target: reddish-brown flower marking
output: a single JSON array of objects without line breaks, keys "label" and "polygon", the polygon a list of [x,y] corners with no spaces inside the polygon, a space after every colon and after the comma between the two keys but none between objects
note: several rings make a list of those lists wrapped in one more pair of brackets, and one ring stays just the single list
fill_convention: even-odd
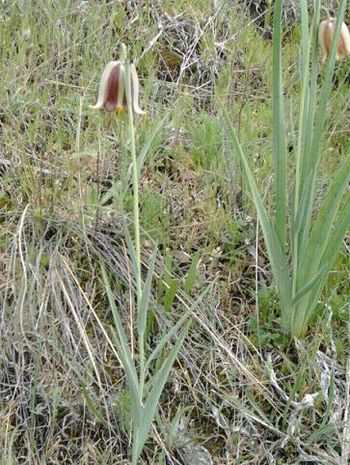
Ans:
[{"label": "reddish-brown flower marking", "polygon": [[[102,109],[111,112],[116,110],[120,112],[127,109],[127,101],[125,89],[125,77],[126,69],[123,63],[119,61],[111,61],[106,66],[101,77],[98,95],[97,103],[90,108],[97,109]],[[135,66],[132,64],[130,67],[131,99],[131,105],[134,113],[140,115],[145,113],[140,109],[138,101],[139,93],[139,84]]]}]

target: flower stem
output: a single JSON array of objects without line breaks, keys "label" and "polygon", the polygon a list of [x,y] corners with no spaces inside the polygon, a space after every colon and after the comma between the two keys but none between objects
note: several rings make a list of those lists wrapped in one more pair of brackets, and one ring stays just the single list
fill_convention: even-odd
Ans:
[{"label": "flower stem", "polygon": [[[132,164],[133,186],[133,206],[135,242],[136,282],[136,307],[139,311],[141,301],[142,293],[141,262],[140,233],[139,208],[139,181],[137,165],[134,124],[131,89],[131,82],[130,67],[129,62],[125,63],[126,87],[126,98],[127,102],[128,124]],[[145,360],[144,343],[144,333],[140,331],[138,343],[140,368],[140,397],[142,397],[143,392]]]},{"label": "flower stem", "polygon": [[139,184],[136,153],[135,138],[134,123],[131,98],[130,79],[130,68],[128,64],[126,65],[127,85],[126,91],[127,97],[128,119],[128,126],[130,141],[130,147],[132,163],[133,189],[133,210],[134,218],[135,240],[135,245],[136,265],[137,269],[136,276],[136,282],[137,304],[140,300],[142,291],[141,274],[141,262],[140,239],[139,207]]}]

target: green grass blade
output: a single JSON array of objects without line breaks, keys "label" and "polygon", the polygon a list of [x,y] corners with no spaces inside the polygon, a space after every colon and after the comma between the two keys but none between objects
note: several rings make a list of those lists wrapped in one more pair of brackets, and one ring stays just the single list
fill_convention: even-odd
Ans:
[{"label": "green grass blade", "polygon": [[[293,240],[292,244],[293,252],[293,292],[296,292],[297,279],[300,259],[303,255],[305,248],[305,240],[308,237],[303,232],[308,229],[308,221],[305,220],[309,206],[309,186],[311,186],[313,178],[311,152],[310,148],[312,143],[314,123],[316,108],[318,84],[317,85],[318,71],[317,45],[320,10],[320,5],[319,0],[316,1],[312,24],[310,33],[308,27],[308,9],[306,0],[302,0],[301,5],[301,21],[302,29],[301,52],[301,69],[300,78],[302,82],[302,88],[300,102],[298,137],[298,142],[296,152],[296,175],[294,199],[293,226]],[[310,70],[310,55],[312,56],[311,71]]]},{"label": "green grass blade", "polygon": [[[336,225],[333,229],[320,260],[320,266],[324,272],[308,297],[302,300],[300,304],[297,308],[295,318],[292,327],[292,334],[297,337],[299,337],[305,333],[308,324],[312,317],[326,279],[333,265],[340,248],[345,235],[350,225],[350,194],[348,194],[344,200],[344,206],[337,218]],[[318,249],[314,249],[316,255]]]},{"label": "green grass blade", "polygon": [[251,169],[247,158],[241,147],[227,111],[221,101],[219,101],[224,118],[230,134],[230,141],[233,146],[233,150],[238,157],[242,164],[251,193],[252,192],[254,203],[256,208],[263,233],[278,291],[282,309],[282,318],[284,331],[290,331],[292,293],[290,276],[286,256],[281,245],[279,238],[271,222],[258,189]]},{"label": "green grass blade", "polygon": [[278,429],[274,427],[274,426],[266,415],[256,403],[254,406],[257,411],[258,412],[254,412],[247,408],[247,407],[241,400],[237,395],[233,395],[225,393],[224,397],[227,403],[235,408],[245,417],[253,420],[268,430],[278,433]]},{"label": "green grass blade", "polygon": [[324,130],[327,117],[327,107],[332,87],[332,78],[335,66],[336,48],[339,39],[341,24],[343,20],[346,7],[346,0],[341,0],[336,26],[332,43],[331,53],[327,61],[326,70],[324,80],[320,94],[319,104],[315,113],[315,118],[312,141],[310,145],[310,150],[308,151],[310,172],[312,172],[312,179],[310,184],[304,186],[306,193],[307,202],[304,219],[304,227],[301,234],[301,244],[305,244],[310,233],[312,213],[316,192],[316,178],[321,157],[322,152],[321,148],[324,137]]},{"label": "green grass blade", "polygon": [[189,326],[187,326],[182,333],[168,355],[162,366],[152,380],[152,386],[144,406],[142,413],[141,424],[135,435],[135,444],[133,444],[133,463],[135,463],[142,450],[149,433],[158,405],[159,400],[177,355],[186,336]]},{"label": "green grass blade", "polygon": [[303,0],[301,2],[301,25],[302,35],[300,49],[301,49],[300,68],[301,91],[299,116],[298,139],[296,150],[296,175],[294,199],[294,219],[299,211],[300,193],[301,187],[303,183],[303,177],[307,174],[305,170],[305,147],[307,144],[307,139],[311,137],[312,132],[306,130],[307,126],[310,122],[308,117],[309,113],[310,99],[309,72],[309,67],[310,45],[308,25],[308,12],[306,2],[307,1]]},{"label": "green grass blade", "polygon": [[[298,207],[295,215],[293,227],[293,234],[295,237],[295,249],[298,253],[298,257],[300,257],[300,249],[298,246],[298,237],[302,230],[308,201],[307,193],[304,189],[298,203]],[[304,177],[303,183],[310,183],[312,179],[312,173],[309,173],[308,177]],[[293,261],[293,266],[298,271],[297,261]]]},{"label": "green grass blade", "polygon": [[10,439],[9,440],[7,456],[7,465],[14,465],[18,463],[16,458],[14,454],[18,455],[16,450],[16,453],[15,450],[15,444],[16,438],[20,433],[21,429],[21,425],[16,425],[18,426],[15,426],[11,432],[12,433],[9,432]]},{"label": "green grass blade", "polygon": [[125,371],[127,372],[130,379],[130,383],[134,386],[138,387],[138,379],[127,337],[123,327],[122,322],[115,304],[113,294],[111,290],[109,280],[105,268],[102,266],[101,268],[103,281],[105,286],[114,321],[118,344],[118,353],[124,366]]},{"label": "green grass blade", "polygon": [[100,407],[99,407],[98,403],[95,402],[89,394],[87,389],[83,384],[81,388],[82,394],[82,395],[91,414],[98,419],[99,422],[105,426],[109,427],[111,426],[109,422],[105,419]]},{"label": "green grass blade", "polygon": [[[308,60],[311,58],[311,67],[308,61],[307,66],[308,82],[308,105],[305,109],[306,118],[302,120],[302,114],[300,118],[300,128],[304,133],[303,156],[304,163],[302,167],[302,174],[305,173],[307,177],[310,172],[310,165],[312,165],[312,159],[309,155],[311,154],[311,147],[313,135],[314,124],[316,113],[317,105],[319,69],[319,61],[318,52],[319,48],[318,43],[318,34],[320,19],[320,1],[316,0],[314,13],[310,30],[308,46],[309,55]],[[307,11],[307,5],[305,5],[306,13]],[[307,4],[305,0],[302,3]],[[308,71],[310,67],[310,72]]]},{"label": "green grass blade", "polygon": [[193,256],[192,258],[190,267],[185,278],[184,285],[184,289],[187,294],[191,294],[190,293],[195,283],[198,278],[198,264],[200,259],[200,255],[197,251]]},{"label": "green grass blade", "polygon": [[154,140],[163,127],[165,123],[168,118],[168,113],[166,113],[164,117],[156,124],[144,143],[141,149],[137,158],[137,164],[138,176],[140,176],[144,164],[148,154],[149,154],[150,148]]},{"label": "green grass blade", "polygon": [[134,273],[135,276],[136,274],[137,269],[136,254],[135,247],[127,225],[125,223],[124,228],[124,230],[125,238],[129,255],[131,261],[132,269]]},{"label": "green grass blade", "polygon": [[163,304],[165,312],[169,312],[170,309],[175,299],[178,287],[179,287],[179,283],[177,279],[172,279],[174,280],[170,281],[169,287],[166,292],[165,295]]},{"label": "green grass blade", "polygon": [[141,417],[142,407],[140,389],[139,385],[137,381],[137,376],[135,367],[132,360],[128,359],[121,345],[117,334],[114,328],[112,326],[111,331],[112,338],[116,347],[117,352],[123,367],[128,388],[130,394],[131,402],[130,409],[131,407],[131,414],[133,422],[135,428],[139,427],[141,421]]},{"label": "green grass blade", "polygon": [[323,280],[319,285],[317,289],[313,292],[309,299],[308,305],[316,305],[318,299],[327,276],[331,269],[333,265],[337,255],[340,249],[341,245],[346,233],[350,226],[350,194],[348,194],[344,202],[344,206],[336,221],[336,226],[333,231],[330,237],[324,252],[321,259],[321,264],[325,267],[326,275]]},{"label": "green grass blade", "polygon": [[331,267],[335,259],[346,233],[350,226],[350,194],[348,193],[344,200],[344,206],[340,214],[337,219],[336,224],[330,236],[321,259],[321,264],[328,264],[329,267]]},{"label": "green grass blade", "polygon": [[326,271],[323,267],[319,272],[314,278],[299,290],[297,294],[293,297],[292,302],[293,307],[296,307],[303,298],[314,289],[315,289],[315,287],[319,285],[322,280],[325,277]]},{"label": "green grass blade", "polygon": [[128,356],[126,357],[131,357],[131,353],[128,342],[128,339],[123,327],[118,311],[115,304],[113,293],[112,293],[108,276],[104,266],[101,266],[101,269],[103,281],[107,294],[108,299],[111,309],[115,325],[120,342],[124,352]]},{"label": "green grass blade", "polygon": [[157,246],[154,250],[151,256],[147,273],[146,280],[144,284],[140,301],[138,308],[137,321],[137,328],[139,336],[145,334],[146,327],[147,321],[147,316],[150,299],[151,295],[151,291],[152,279],[154,274],[156,258],[157,254]]},{"label": "green grass blade", "polygon": [[309,42],[308,17],[308,9],[307,0],[301,0],[300,4],[301,4],[300,12],[301,14],[301,34],[302,32],[300,51],[300,71],[301,81],[304,77],[308,75],[309,67],[309,55],[310,51]]},{"label": "green grass blade", "polygon": [[327,243],[331,235],[334,234],[334,222],[350,180],[350,157],[347,155],[345,162],[337,174],[325,198],[313,224],[311,234],[306,247],[304,256],[300,264],[300,268],[298,272],[300,282],[303,283],[318,272],[322,256],[327,246]]},{"label": "green grass blade", "polygon": [[193,303],[190,307],[180,318],[170,331],[167,332],[165,336],[163,336],[159,342],[156,347],[148,358],[147,363],[147,369],[151,363],[161,351],[165,346],[170,339],[175,335],[189,317],[202,301],[205,296],[213,289],[214,282],[207,287]]},{"label": "green grass blade", "polygon": [[281,41],[282,31],[282,12],[283,0],[276,0],[274,11],[273,42],[273,140],[273,157],[274,163],[276,206],[276,231],[283,250],[285,249],[286,235],[286,219],[287,197],[286,187],[287,185],[287,172],[286,149],[285,138],[284,115],[283,90],[282,85]]}]

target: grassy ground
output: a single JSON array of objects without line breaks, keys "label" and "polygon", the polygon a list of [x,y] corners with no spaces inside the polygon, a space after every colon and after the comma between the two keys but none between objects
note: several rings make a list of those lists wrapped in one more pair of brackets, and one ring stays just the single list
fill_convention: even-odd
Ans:
[{"label": "grassy ground", "polygon": [[[140,151],[152,131],[157,131],[143,168],[141,182],[142,257],[145,271],[154,242],[158,245],[156,273],[152,286],[152,312],[148,322],[148,344],[151,348],[205,289],[212,286],[193,315],[193,324],[173,368],[140,464],[225,464],[347,464],[350,456],[350,360],[349,356],[350,244],[347,236],[319,304],[319,314],[303,341],[292,341],[280,332],[279,310],[265,249],[239,165],[228,154],[217,106],[217,95],[226,100],[245,150],[249,153],[267,201],[271,198],[271,45],[267,13],[260,29],[238,2],[177,1],[137,2],[26,1],[2,2],[1,10],[0,151],[0,439],[0,464],[128,464],[130,421],[130,403],[122,369],[106,338],[112,319],[101,275],[101,264],[107,267],[120,313],[127,328],[132,326],[134,282],[123,226],[133,223],[129,147],[124,119],[91,111],[87,105],[94,104],[100,74],[107,61],[118,57],[118,44],[125,41],[137,65],[142,87],[141,106],[148,114],[136,122],[137,146]],[[348,60],[339,67],[329,110],[329,120],[319,192],[321,198],[342,154],[349,152]],[[295,108],[298,92],[298,54],[299,26],[285,23],[284,50],[288,135],[292,158]]]}]

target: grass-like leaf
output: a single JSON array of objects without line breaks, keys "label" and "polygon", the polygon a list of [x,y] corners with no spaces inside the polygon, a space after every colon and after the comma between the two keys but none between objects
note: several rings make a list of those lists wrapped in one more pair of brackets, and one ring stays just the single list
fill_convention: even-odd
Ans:
[{"label": "grass-like leaf", "polygon": [[131,387],[133,392],[137,392],[139,395],[138,388],[138,378],[134,364],[132,354],[129,345],[127,337],[123,327],[122,322],[120,318],[119,313],[116,307],[113,294],[111,290],[110,283],[106,272],[104,268],[105,267],[101,267],[102,275],[114,321],[117,335],[114,339],[118,342],[118,353],[124,366],[124,368],[128,377],[128,381],[129,387]]},{"label": "grass-like leaf", "polygon": [[138,175],[140,176],[142,168],[146,160],[150,150],[152,143],[156,137],[160,132],[168,118],[168,113],[166,113],[164,117],[158,121],[158,122],[148,136],[141,149],[137,158],[137,165]]},{"label": "grass-like leaf", "polygon": [[145,333],[146,329],[147,319],[147,314],[150,301],[152,280],[153,279],[156,260],[157,252],[157,248],[155,247],[150,259],[146,279],[142,291],[141,299],[139,303],[137,318],[137,328],[139,336]]},{"label": "grass-like leaf", "polygon": [[286,248],[287,201],[286,186],[287,173],[284,122],[281,47],[281,13],[283,1],[276,0],[274,10],[273,63],[273,86],[272,99],[273,121],[273,150],[276,215],[265,207],[248,157],[243,151],[227,110],[220,101],[220,105],[228,130],[232,151],[241,162],[246,179],[251,192],[263,233],[281,305],[282,328],[293,336],[302,337],[315,311],[320,293],[330,270],[350,222],[350,208],[348,203],[344,202],[344,197],[350,178],[350,161],[348,157],[334,179],[329,190],[315,215],[316,183],[321,159],[328,104],[332,86],[332,80],[335,64],[335,55],[347,1],[341,1],[330,55],[328,61],[323,82],[319,91],[318,79],[317,34],[320,15],[320,0],[315,1],[315,13],[309,30],[308,8],[306,0],[301,0],[301,27],[302,28],[300,70],[301,93],[299,99],[299,120],[296,126],[298,132],[295,159],[295,186],[292,201],[294,208],[289,221],[291,228],[290,240]]},{"label": "grass-like leaf", "polygon": [[280,298],[282,311],[282,316],[284,323],[284,329],[288,331],[291,316],[290,312],[290,308],[292,296],[291,282],[288,268],[287,259],[282,247],[276,230],[271,221],[260,194],[252,171],[249,164],[247,157],[242,149],[226,108],[220,101],[222,113],[229,131],[230,141],[233,147],[233,151],[240,160],[242,164],[247,180],[250,189],[252,193],[255,206],[257,211],[270,259]]},{"label": "grass-like leaf", "polygon": [[276,7],[274,13],[274,19],[273,62],[273,154],[274,168],[276,175],[274,180],[275,184],[276,206],[276,231],[282,248],[284,251],[286,238],[286,220],[287,198],[286,188],[287,184],[287,168],[285,138],[284,115],[284,108],[282,82],[281,47],[282,26],[281,22],[282,18],[282,8],[283,2],[276,2]]},{"label": "grass-like leaf", "polygon": [[141,452],[150,430],[151,425],[154,418],[155,413],[157,409],[159,400],[178,352],[182,345],[187,333],[189,325],[182,331],[182,332],[177,341],[170,351],[162,366],[155,375],[151,382],[152,387],[148,395],[145,405],[142,409],[141,426],[135,433],[135,442],[133,450],[133,464],[136,464],[138,458]]}]

